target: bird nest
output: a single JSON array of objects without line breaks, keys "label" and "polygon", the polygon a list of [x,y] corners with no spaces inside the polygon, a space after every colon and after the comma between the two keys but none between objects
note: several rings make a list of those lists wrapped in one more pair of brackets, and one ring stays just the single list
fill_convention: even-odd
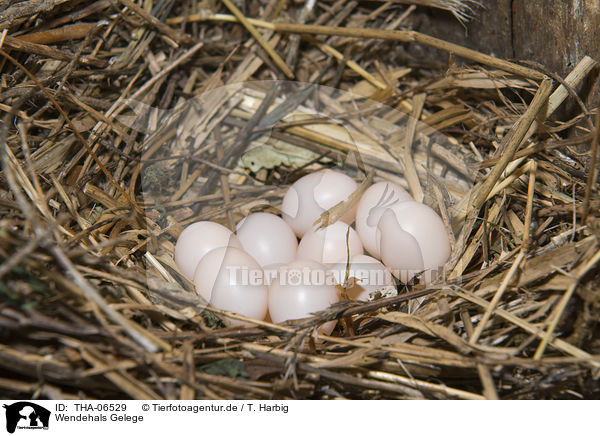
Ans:
[{"label": "bird nest", "polygon": [[[586,56],[565,79],[525,64],[505,61],[409,30],[397,30],[415,7],[388,2],[372,10],[337,1],[309,7],[281,2],[250,2],[244,13],[229,1],[185,7],[166,0],[155,1],[150,11],[128,0],[96,2],[87,7],[46,1],[45,11],[9,6],[3,14],[0,54],[3,60],[0,198],[0,393],[10,398],[91,399],[232,399],[599,398],[600,327],[598,194],[594,174],[598,144],[598,115],[577,92],[596,64]],[[323,168],[338,168],[366,188],[374,179],[398,182],[441,215],[450,236],[453,253],[437,281],[398,283],[396,295],[382,295],[367,302],[344,300],[308,318],[280,324],[255,320],[208,306],[177,268],[172,259],[175,240],[187,224],[208,219],[232,228],[243,216],[259,211],[278,212],[285,189],[301,176]],[[451,53],[447,68],[403,63],[391,52],[410,43]],[[335,206],[320,217],[324,225],[338,219],[344,212]],[[338,325],[330,335],[321,334],[317,327],[334,319]],[[435,7],[461,6],[461,2],[415,2]],[[231,318],[249,324],[243,327],[229,325]],[[564,102],[575,102],[574,109],[564,110]],[[458,64],[455,55],[470,62]]]}]

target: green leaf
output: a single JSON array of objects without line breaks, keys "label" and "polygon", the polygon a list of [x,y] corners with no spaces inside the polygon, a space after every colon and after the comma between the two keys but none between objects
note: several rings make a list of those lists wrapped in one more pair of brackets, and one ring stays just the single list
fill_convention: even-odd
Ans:
[{"label": "green leaf", "polygon": [[224,359],[218,361],[212,362],[204,365],[200,367],[200,370],[207,373],[215,375],[221,375],[230,377],[234,378],[237,377],[248,378],[249,376],[245,369],[244,364],[242,361],[235,359]]},{"label": "green leaf", "polygon": [[17,298],[17,294],[10,290],[10,288],[2,281],[0,281],[0,294],[6,295],[10,300],[16,300]]},{"label": "green leaf", "polygon": [[273,141],[268,143],[255,146],[242,155],[241,160],[243,167],[255,173],[262,169],[272,169],[279,166],[284,165],[288,167],[299,167],[317,158],[318,154],[304,148],[299,147],[280,141]]},{"label": "green leaf", "polygon": [[29,276],[28,281],[29,284],[34,291],[37,292],[41,293],[45,295],[47,294],[47,287],[46,283],[37,277],[35,276]]}]

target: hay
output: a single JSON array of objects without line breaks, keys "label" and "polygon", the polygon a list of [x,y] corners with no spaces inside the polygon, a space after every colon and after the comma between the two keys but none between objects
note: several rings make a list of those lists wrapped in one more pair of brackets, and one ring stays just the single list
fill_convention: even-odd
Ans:
[{"label": "hay", "polygon": [[[600,398],[600,319],[597,164],[599,111],[588,107],[575,93],[596,63],[585,57],[564,81],[528,64],[506,61],[399,27],[414,8],[390,2],[373,9],[342,1],[316,4],[317,13],[285,2],[249,3],[242,10],[229,1],[178,4],[165,0],[138,5],[128,0],[102,1],[86,7],[68,2],[43,2],[44,11],[12,4],[2,12],[0,46],[3,74],[0,108],[4,113],[0,141],[3,170],[0,180],[0,395],[12,398],[152,399],[433,398]],[[308,319],[277,325],[209,308],[174,267],[170,255],[176,237],[187,223],[206,218],[231,226],[250,211],[276,210],[287,185],[303,174],[329,165],[340,165],[366,187],[374,176],[403,181],[413,194],[439,210],[453,238],[453,251],[444,281],[425,286],[417,282],[403,285],[398,295],[363,303],[345,300]],[[448,71],[406,67],[387,53],[410,42],[452,53]],[[311,86],[288,91],[265,87],[263,81],[286,77],[348,91],[319,94],[328,116],[317,115]],[[211,113],[189,125],[190,101],[215,96],[243,82],[256,83],[217,101]],[[281,151],[255,167],[245,158],[259,146]],[[568,121],[556,121],[554,112],[570,97],[580,106]],[[469,2],[418,2],[467,16]],[[316,327],[331,319],[341,320],[332,336],[321,335]],[[323,224],[341,216],[349,205],[339,205],[321,218]],[[196,141],[193,154],[179,141],[183,128]],[[247,321],[251,327],[227,327],[230,318]],[[468,65],[457,65],[454,55],[473,61]],[[348,160],[357,146],[362,162]],[[269,141],[256,142],[268,129]],[[348,93],[368,99],[347,100]]]}]

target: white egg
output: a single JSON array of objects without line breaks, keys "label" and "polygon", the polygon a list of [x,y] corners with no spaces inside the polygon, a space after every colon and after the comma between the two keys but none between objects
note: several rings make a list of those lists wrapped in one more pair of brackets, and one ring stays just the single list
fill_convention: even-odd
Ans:
[{"label": "white egg", "polygon": [[363,194],[358,204],[356,218],[356,229],[366,250],[372,255],[379,258],[380,254],[377,247],[376,231],[379,220],[387,208],[405,201],[411,201],[413,200],[409,193],[400,186],[390,182],[378,182],[369,187]]},{"label": "white egg", "polygon": [[[297,254],[298,259],[312,260],[316,262],[328,264],[348,261],[348,250],[351,257],[363,253],[363,247],[360,239],[356,231],[346,223],[338,221],[333,224],[318,230],[314,228],[306,233],[299,244]],[[348,245],[346,242],[346,237],[348,233]]]},{"label": "white egg", "polygon": [[290,263],[295,257],[298,244],[296,236],[287,223],[281,218],[273,214],[265,213],[254,213],[244,218],[237,226],[237,236],[245,251],[249,254],[262,266],[277,263]]},{"label": "white egg", "polygon": [[273,264],[267,265],[263,267],[264,277],[264,282],[268,288],[277,277],[281,268],[287,265],[283,263],[275,263]]},{"label": "white egg", "polygon": [[[325,266],[316,262],[304,260],[298,260],[280,268],[279,273],[269,288],[268,307],[271,319],[277,324],[288,320],[310,317],[312,313],[323,310],[339,300],[339,292]],[[326,334],[330,334],[337,321],[330,321],[320,326],[320,331]]]},{"label": "white egg", "polygon": [[[424,270],[424,263],[419,243],[413,235],[402,230],[392,210],[386,210],[380,220],[377,235],[383,235],[381,241],[378,242],[378,249],[382,254],[382,259],[385,264],[397,278],[406,283],[415,275]],[[386,229],[385,232],[381,229]]]},{"label": "white egg", "polygon": [[[282,204],[282,212],[283,218],[289,225],[298,237],[302,236],[313,227],[314,222],[320,217],[321,213],[329,209],[342,201],[346,200],[357,188],[356,182],[346,174],[327,169],[304,176],[291,185],[284,197]],[[349,224],[353,222],[356,214],[356,208],[353,208],[340,219]]]},{"label": "white egg", "polygon": [[426,283],[431,282],[436,276],[440,268],[444,266],[450,255],[451,249],[447,232],[443,221],[433,209],[421,203],[411,201],[397,204],[387,209],[378,224],[377,237],[383,263],[391,270],[394,275],[405,282],[413,277],[415,273],[423,270],[427,271],[424,277]]},{"label": "white egg", "polygon": [[228,229],[220,224],[208,221],[200,221],[187,226],[182,232],[177,240],[174,251],[174,259],[176,264],[184,276],[192,280],[194,276],[194,272],[200,260],[210,251],[216,248],[228,246],[242,248],[242,246],[236,235]]},{"label": "white egg", "polygon": [[383,264],[373,257],[364,255],[357,255],[352,257],[349,265],[344,262],[337,263],[331,269],[337,284],[342,285],[346,279],[346,275],[348,272],[348,280],[354,284],[346,289],[346,295],[351,299],[366,301],[371,293],[381,288],[394,285],[394,281],[390,272]]},{"label": "white egg", "polygon": [[[240,249],[231,247],[221,247],[211,251],[202,258],[197,267],[194,276],[194,281],[196,292],[209,302],[213,306],[220,309],[235,312],[251,318],[263,320],[267,312],[268,288],[265,284],[263,271],[259,264],[248,254]],[[242,323],[231,321],[234,325]]]}]

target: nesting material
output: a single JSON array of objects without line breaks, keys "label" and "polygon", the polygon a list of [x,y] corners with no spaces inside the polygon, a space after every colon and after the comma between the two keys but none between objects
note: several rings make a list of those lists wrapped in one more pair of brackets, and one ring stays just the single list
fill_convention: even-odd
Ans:
[{"label": "nesting material", "polygon": [[[597,63],[584,56],[566,78],[548,77],[544,71],[484,54],[403,27],[415,8],[395,2],[375,4],[320,1],[296,23],[302,4],[291,2],[248,2],[245,15],[228,1],[196,12],[180,3],[157,0],[140,7],[129,1],[84,4],[49,2],[47,11],[4,5],[0,40],[2,133],[0,144],[0,395],[10,398],[91,399],[225,399],[358,398],[563,399],[600,397],[600,331],[597,160],[599,114],[581,90]],[[358,206],[361,194],[381,182],[398,183],[413,199],[436,211],[448,236],[451,256],[434,281],[417,276],[369,301],[326,298],[341,286],[347,297],[356,290],[354,281],[327,288],[322,303],[283,318],[309,317],[287,322],[223,305],[238,314],[208,305],[215,297],[196,294],[192,275],[178,269],[172,259],[178,237],[190,223],[209,220],[233,232],[238,221],[254,213],[282,213],[285,191],[302,176],[333,169],[351,177],[355,194],[342,203],[321,206],[312,225],[342,223],[344,215]],[[408,43],[453,54],[441,68],[405,58]],[[276,83],[273,78],[294,76],[294,81]],[[438,6],[457,2],[418,2]]]}]

